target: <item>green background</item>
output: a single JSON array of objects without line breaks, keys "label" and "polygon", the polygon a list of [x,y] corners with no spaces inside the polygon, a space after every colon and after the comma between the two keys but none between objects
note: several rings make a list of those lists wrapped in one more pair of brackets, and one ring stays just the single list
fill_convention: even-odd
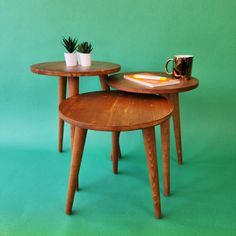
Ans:
[{"label": "green background", "polygon": [[[211,0],[122,0],[118,1],[104,0],[56,0],[42,0],[38,1],[26,0],[0,0],[0,198],[0,235],[165,235],[236,235],[236,150],[235,146],[236,134],[236,80],[235,76],[236,54],[236,1],[232,0],[219,1]],[[183,151],[184,165],[178,166],[177,161],[172,128],[171,133],[171,197],[163,197],[161,162],[159,167],[160,173],[163,219],[155,221],[154,216],[141,132],[137,131],[121,134],[122,158],[119,165],[120,173],[116,177],[112,173],[109,157],[111,145],[111,133],[89,132],[85,149],[83,164],[81,170],[81,191],[76,194],[74,206],[75,214],[69,217],[64,214],[70,158],[69,129],[66,125],[64,151],[61,155],[57,151],[57,78],[37,75],[30,72],[30,65],[46,61],[63,60],[64,49],[61,44],[62,36],[78,37],[80,41],[86,40],[92,42],[94,49],[92,59],[120,63],[123,71],[142,70],[163,71],[166,59],[176,54],[194,54],[194,61],[192,74],[200,80],[200,88],[180,95]],[[97,77],[85,77],[80,80],[80,92],[99,90],[100,86]],[[160,154],[159,129],[157,128],[158,155]]]}]

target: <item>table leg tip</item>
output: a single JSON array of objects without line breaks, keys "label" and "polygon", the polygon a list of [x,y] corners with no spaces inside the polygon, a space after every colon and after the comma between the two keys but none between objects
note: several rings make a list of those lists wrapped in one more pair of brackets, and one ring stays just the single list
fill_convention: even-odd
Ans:
[{"label": "table leg tip", "polygon": [[72,213],[72,211],[68,209],[67,208],[65,212],[67,215],[71,215]]},{"label": "table leg tip", "polygon": [[156,219],[161,219],[162,218],[161,213],[156,213],[155,216]]},{"label": "table leg tip", "polygon": [[166,197],[170,196],[170,191],[168,190],[169,191],[164,191],[164,194]]}]

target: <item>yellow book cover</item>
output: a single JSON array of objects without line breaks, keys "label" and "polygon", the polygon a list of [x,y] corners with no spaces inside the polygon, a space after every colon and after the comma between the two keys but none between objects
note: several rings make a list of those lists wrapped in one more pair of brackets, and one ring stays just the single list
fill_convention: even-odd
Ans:
[{"label": "yellow book cover", "polygon": [[159,76],[155,74],[151,73],[138,73],[134,74],[125,74],[124,77],[126,79],[142,85],[154,88],[155,87],[171,85],[180,83],[181,82],[177,79],[173,79],[162,76]]}]

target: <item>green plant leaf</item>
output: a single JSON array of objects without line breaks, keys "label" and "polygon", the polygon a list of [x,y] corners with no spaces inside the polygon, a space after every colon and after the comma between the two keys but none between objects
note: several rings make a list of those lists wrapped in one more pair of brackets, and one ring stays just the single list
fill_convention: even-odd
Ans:
[{"label": "green plant leaf", "polygon": [[83,42],[79,44],[78,43],[77,50],[78,52],[83,53],[90,53],[93,49],[91,43],[89,43],[86,41],[84,42]]},{"label": "green plant leaf", "polygon": [[68,38],[63,37],[63,39],[62,37],[63,42],[62,44],[69,53],[73,53],[76,49],[77,47],[77,43],[78,41],[75,37],[74,39],[69,36]]}]

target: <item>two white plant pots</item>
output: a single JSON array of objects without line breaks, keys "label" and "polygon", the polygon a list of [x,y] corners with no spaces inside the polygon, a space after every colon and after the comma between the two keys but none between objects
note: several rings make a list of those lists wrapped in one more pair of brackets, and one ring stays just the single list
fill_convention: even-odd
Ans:
[{"label": "two white plant pots", "polygon": [[81,66],[87,67],[91,66],[92,62],[92,58],[91,53],[81,53],[77,52],[75,53],[64,53],[65,61],[67,66],[76,66],[78,64]]}]

